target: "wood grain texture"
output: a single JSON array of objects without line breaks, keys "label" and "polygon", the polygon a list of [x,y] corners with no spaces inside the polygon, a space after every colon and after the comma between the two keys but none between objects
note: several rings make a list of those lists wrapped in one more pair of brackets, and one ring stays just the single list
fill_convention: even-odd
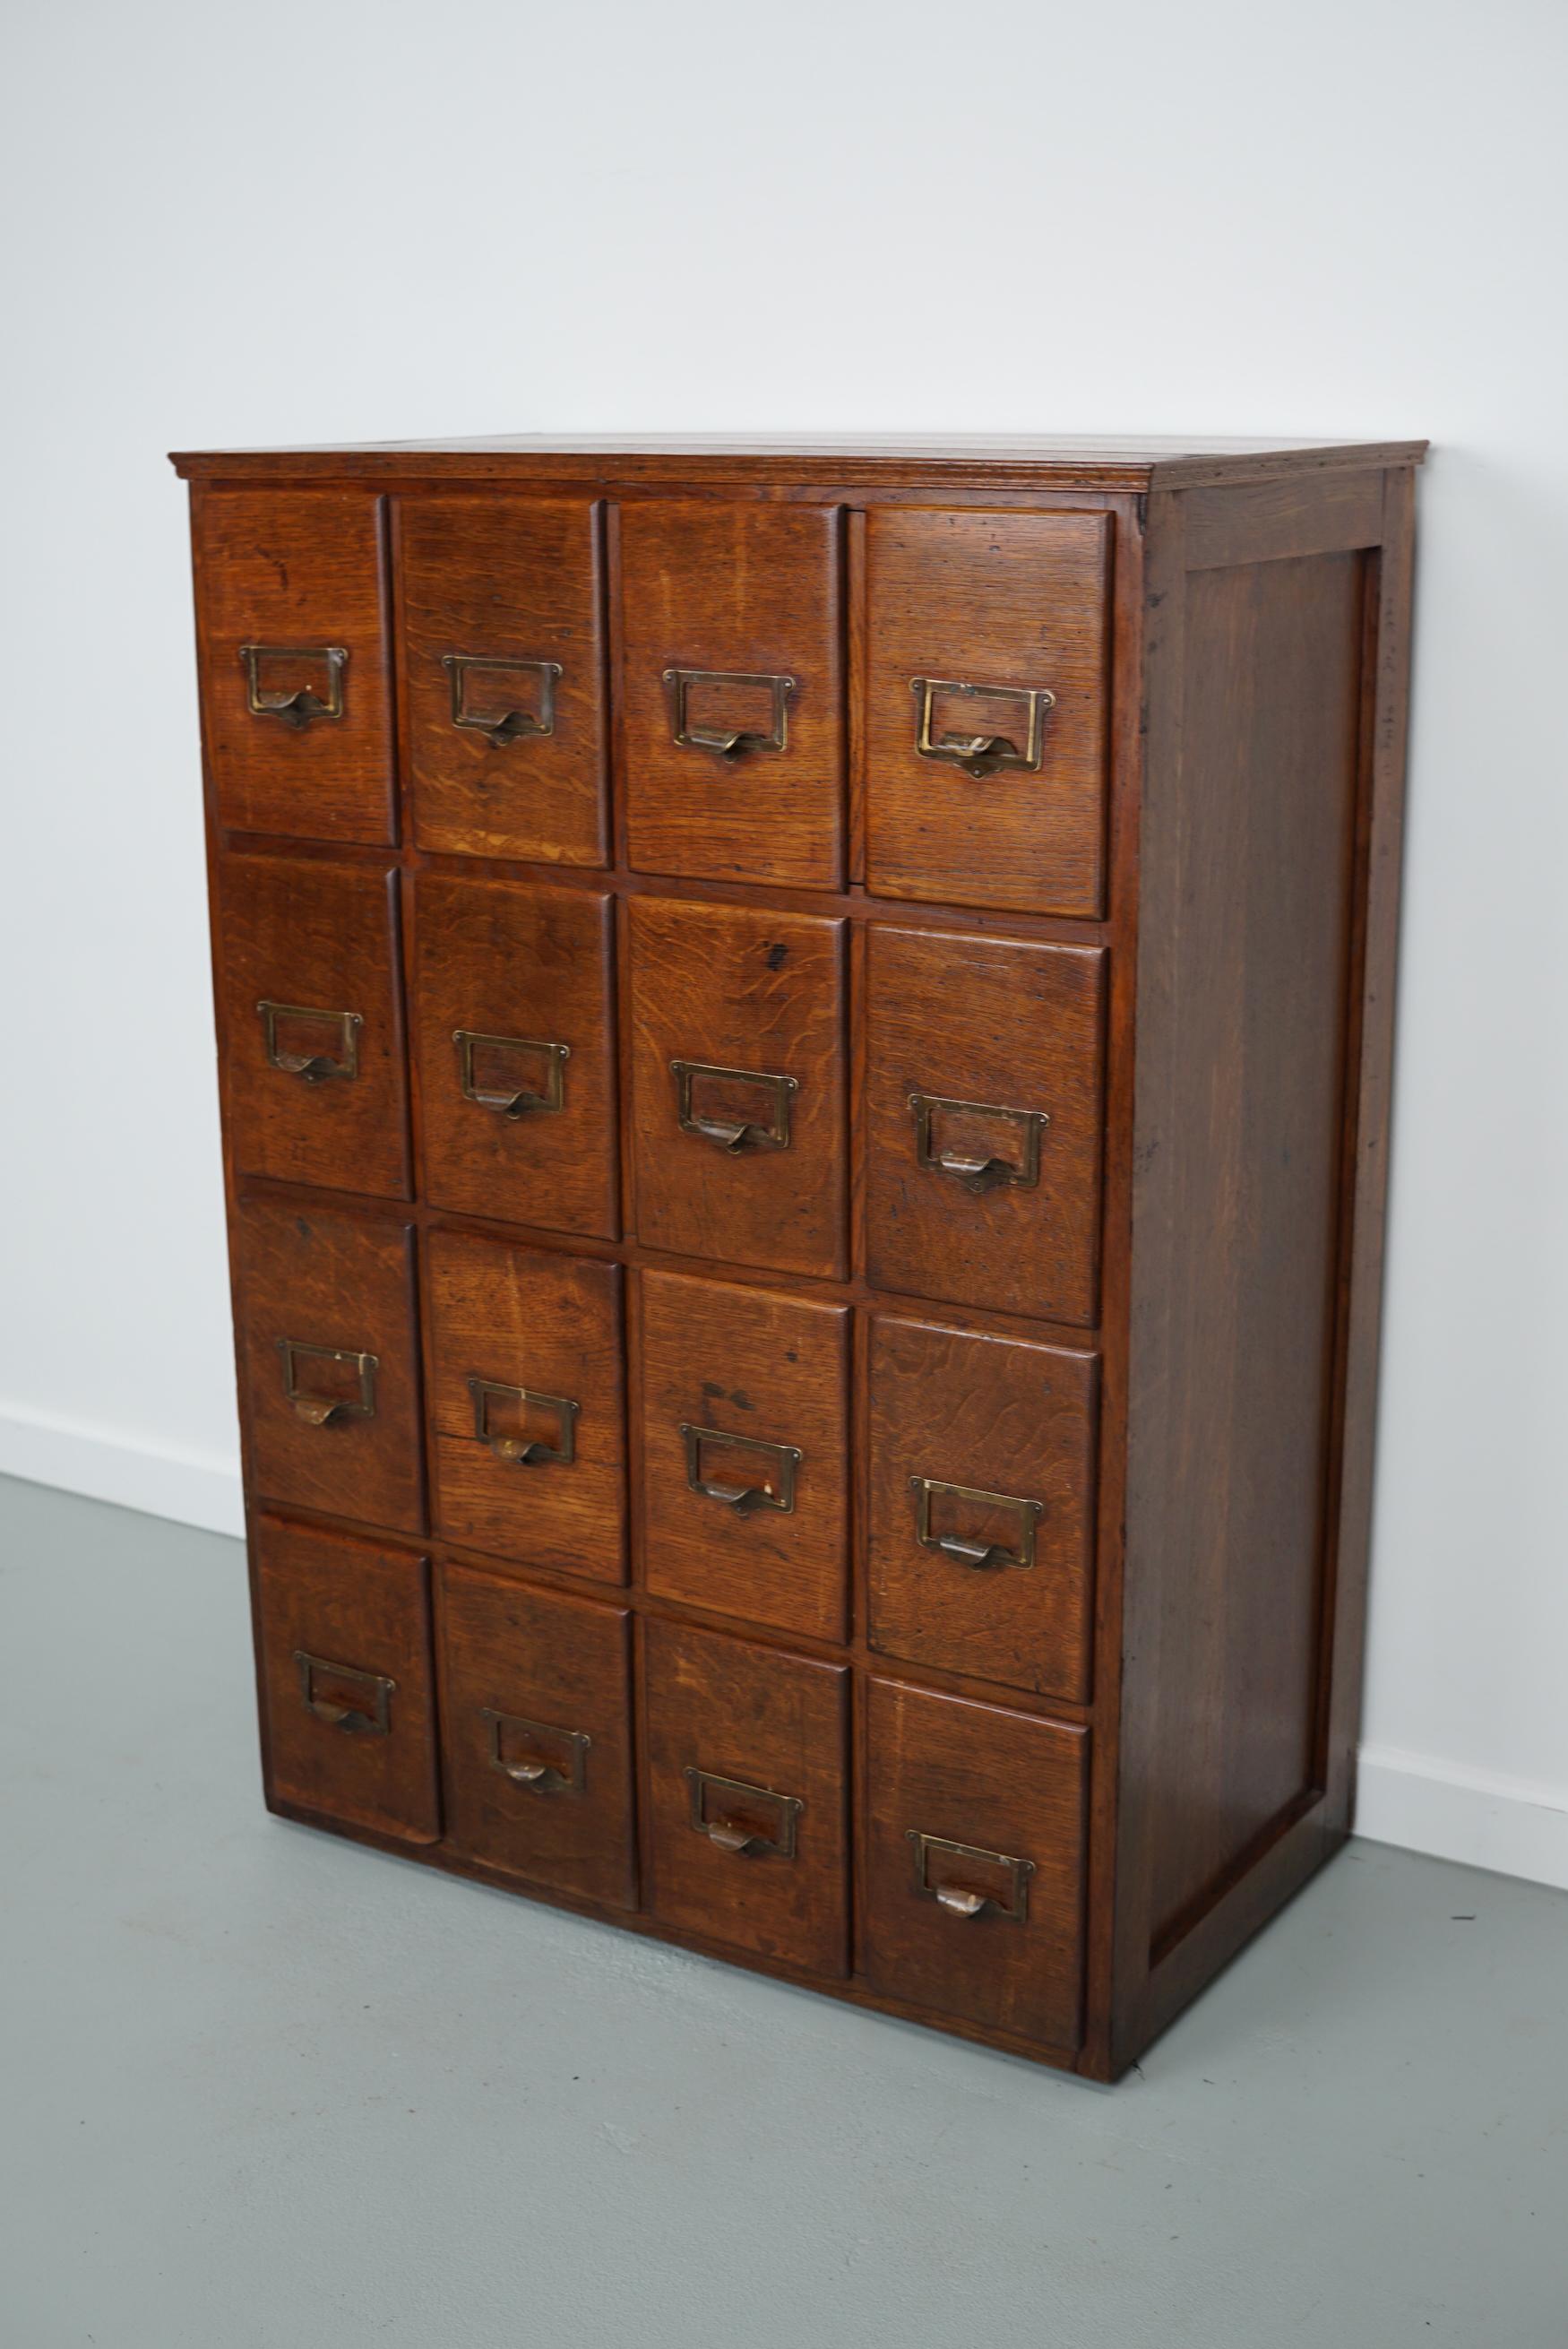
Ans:
[{"label": "wood grain texture", "polygon": [[1383,524],[1383,475],[1376,470],[1340,475],[1327,482],[1309,477],[1289,477],[1241,489],[1195,490],[1183,500],[1183,544],[1186,567],[1190,571],[1370,548],[1381,542]]},{"label": "wood grain texture", "polygon": [[[431,1671],[427,1561],[421,1557],[262,1516],[255,1527],[263,1703],[268,1719],[271,1794],[413,1844],[431,1843],[441,1832]],[[363,1710],[377,1694],[365,1674],[394,1683],[384,1695],[385,1724]],[[357,1728],[325,1717],[334,1709],[377,1724]],[[311,1658],[308,1703],[300,1655]]]},{"label": "wood grain texture", "polygon": [[[646,1587],[698,1608],[828,1640],[843,1637],[847,1601],[849,1462],[849,1310],[763,1290],[645,1271],[641,1277],[642,1514]],[[744,1512],[691,1488],[683,1424],[711,1429],[732,1441],[702,1441],[697,1451],[700,1480],[736,1492],[758,1488],[792,1498],[789,1512],[763,1505]],[[790,1446],[802,1455],[792,1471],[759,1444]]]},{"label": "wood grain texture", "polygon": [[1347,1075],[1347,1177],[1341,1252],[1339,1423],[1341,1438],[1332,1511],[1332,1581],[1325,1609],[1325,1661],[1329,1671],[1321,1759],[1330,1830],[1341,1837],[1352,1825],[1364,1670],[1386,1234],[1409,688],[1415,484],[1406,471],[1386,475],[1382,553],[1368,575],[1367,633],[1362,672],[1364,740],[1357,898],[1361,918]]},{"label": "wood grain texture", "polygon": [[[397,869],[237,854],[222,867],[219,925],[222,950],[217,1013],[233,1157],[240,1172],[397,1198],[410,1195],[407,1090],[401,1011]],[[309,1077],[275,1065],[286,1058],[352,1062],[353,1075]],[[299,1008],[318,1017],[273,1016],[274,1060],[269,1060],[263,1001]],[[346,1051],[344,1013],[357,1020]]]},{"label": "wood grain texture", "polygon": [[[453,1848],[527,1882],[630,1909],[636,1900],[629,1678],[629,1617],[624,1609],[595,1605],[449,1562],[439,1571],[438,1598],[442,1749],[448,1838]],[[530,1783],[507,1776],[504,1765],[544,1764],[550,1777]],[[573,1739],[588,1739],[578,1763]]]},{"label": "wood grain texture", "polygon": [[[1073,1324],[1092,1325],[1097,1305],[1105,957],[1099,952],[1002,939],[959,939],[873,925],[869,931],[866,1105],[868,1275],[877,1288],[1029,1313]],[[978,1195],[944,1171],[920,1165],[911,1095],[918,1093],[1048,1117],[1033,1187],[1006,1184]],[[1023,1129],[1006,1117],[944,1112],[933,1125],[933,1147],[938,1154],[1022,1164]]]},{"label": "wood grain texture", "polygon": [[[1078,1702],[1090,1693],[1092,1529],[1098,1391],[1096,1358],[882,1314],[872,1319],[868,1379],[869,1450],[867,1467],[871,1646],[884,1654]],[[918,1537],[917,1477],[1042,1505],[1030,1530],[1033,1563],[1026,1568],[968,1563],[923,1546]],[[1018,1509],[944,1493],[929,1499],[928,1532],[974,1546],[994,1545],[1019,1556],[1025,1518]]]},{"label": "wood grain texture", "polygon": [[[634,1030],[631,1114],[638,1237],[652,1247],[836,1278],[847,1269],[843,923],[788,913],[639,898],[629,905]],[[788,1149],[749,1148],[733,1154],[680,1128],[673,1060],[793,1079]],[[766,1123],[774,1099],[762,1086],[701,1079],[693,1103],[701,1117]]]},{"label": "wood grain texture", "polygon": [[1181,828],[1154,841],[1161,890],[1145,921],[1137,1152],[1128,1573],[1145,1588],[1128,1702],[1140,1716],[1145,1792],[1139,1838],[1150,1947],[1160,1948],[1223,1889],[1230,1870],[1312,1790],[1317,1710],[1352,875],[1359,732],[1363,558],[1346,554],[1194,573],[1184,614]]},{"label": "wood grain texture", "polygon": [[[620,1270],[613,1266],[436,1230],[428,1237],[430,1409],[438,1527],[452,1540],[525,1566],[531,1563],[616,1583],[624,1575],[625,1453]],[[470,1378],[575,1404],[572,1459],[519,1464],[479,1434]],[[499,1398],[490,1405],[489,1427],[493,1436],[563,1449],[567,1414],[558,1408]]]},{"label": "wood grain texture", "polygon": [[[443,877],[426,872],[418,876],[415,896],[414,1046],[418,1061],[424,1192],[434,1206],[502,1221],[613,1238],[619,1231],[612,900],[605,895]],[[552,1056],[521,1045],[561,1044],[570,1056],[561,1066],[562,1107],[512,1116],[463,1097],[457,1031],[516,1042],[470,1045],[473,1090],[502,1102],[522,1091],[547,1094]]]},{"label": "wood grain texture", "polygon": [[[242,1206],[236,1220],[238,1277],[235,1312],[242,1396],[254,1489],[261,1498],[415,1534],[425,1527],[415,1315],[413,1227],[399,1220],[371,1220],[314,1206],[308,1211],[256,1199]],[[339,1352],[375,1355],[374,1413],[314,1425],[287,1398],[281,1340]],[[349,1367],[302,1355],[294,1381],[307,1399],[355,1402],[360,1394],[359,1378]]]},{"label": "wood grain texture", "polygon": [[[1081,2034],[1083,1821],[1088,1749],[1088,1732],[874,1678],[869,1682],[865,1854],[868,1906],[862,1970],[872,1985],[932,2008],[1070,2049]],[[916,1890],[916,1852],[909,1830],[1033,1864],[1024,1922],[1010,1921],[994,1903],[1010,1889],[1006,1870],[953,1855],[928,1860],[929,1881],[989,1896],[993,1905],[974,1916],[957,1916]]]},{"label": "wood grain texture", "polygon": [[[603,672],[595,510],[591,500],[410,497],[398,500],[395,517],[401,647],[405,676],[415,839],[426,850],[586,865],[604,863],[608,841]],[[552,730],[493,744],[484,731],[454,724],[452,682],[443,660],[448,654],[497,661],[555,662]],[[462,709],[493,721],[516,709],[536,721],[542,716],[541,679],[480,666],[468,673]]]},{"label": "wood grain texture", "polygon": [[[848,1847],[845,1790],[848,1671],[716,1633],[651,1619],[645,1624],[648,1773],[645,1794],[653,1860],[652,1904],[666,1923],[827,1976],[848,1971]],[[726,1850],[693,1826],[690,1768],[757,1789],[719,1795],[710,1802],[710,1816],[771,1837],[779,1832],[779,1806],[758,1796],[784,1796],[799,1803],[794,1854]]]},{"label": "wood grain texture", "polygon": [[[206,495],[196,512],[199,602],[203,657],[202,694],[209,757],[221,821],[233,829],[321,840],[387,843],[394,840],[389,664],[387,644],[381,502],[341,489],[294,492],[235,492]],[[297,730],[275,717],[251,714],[240,647],[247,644],[295,647],[336,647],[346,652],[341,719],[318,718]],[[320,660],[273,658],[263,666],[263,690],[306,690],[325,698],[327,670]]]},{"label": "wood grain texture", "polygon": [[[839,519],[833,509],[656,501],[627,506],[620,522],[628,859],[640,871],[832,887],[843,877],[844,767]],[[783,750],[755,750],[731,759],[675,741],[670,668],[738,676],[792,677]],[[773,718],[770,697],[757,688],[714,684],[692,688],[691,718],[703,728],[768,733]]]},{"label": "wood grain texture", "polygon": [[[1107,514],[880,510],[867,517],[867,879],[873,895],[1096,916],[1102,910],[1107,742],[1108,598],[1112,526]],[[1038,771],[1002,769],[981,779],[917,750],[923,696],[911,690],[912,680],[1049,690]],[[949,689],[932,697],[932,736],[996,734],[1026,750],[1026,721],[1017,703],[996,694],[960,697]]]}]

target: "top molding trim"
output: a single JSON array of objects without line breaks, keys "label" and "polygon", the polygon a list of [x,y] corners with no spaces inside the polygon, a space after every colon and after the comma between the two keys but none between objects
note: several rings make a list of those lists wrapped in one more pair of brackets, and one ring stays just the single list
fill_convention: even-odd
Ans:
[{"label": "top molding trim", "polygon": [[950,487],[1072,490],[1134,493],[1418,465],[1430,444],[1423,440],[1374,442],[1197,438],[1047,438],[979,436],[763,438],[600,436],[506,436],[459,440],[175,452],[170,460],[183,479],[227,482],[428,481],[614,485],[734,484],[789,487],[861,482],[890,490],[940,483]]}]

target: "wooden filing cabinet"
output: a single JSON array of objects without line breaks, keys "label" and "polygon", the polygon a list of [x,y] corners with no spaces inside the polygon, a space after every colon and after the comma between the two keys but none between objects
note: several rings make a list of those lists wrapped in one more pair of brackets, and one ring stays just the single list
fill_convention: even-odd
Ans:
[{"label": "wooden filing cabinet", "polygon": [[226,1162],[266,1792],[276,1811],[1101,2079],[1112,2078],[1344,1838],[1352,1816],[1379,1306],[1415,471],[1425,445],[494,443],[190,455]]}]

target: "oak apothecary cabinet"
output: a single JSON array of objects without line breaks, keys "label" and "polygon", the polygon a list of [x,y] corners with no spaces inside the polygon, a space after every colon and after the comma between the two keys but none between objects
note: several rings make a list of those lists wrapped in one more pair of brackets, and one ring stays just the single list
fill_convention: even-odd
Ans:
[{"label": "oak apothecary cabinet", "polygon": [[1358,1702],[1389,1078],[1414,472],[1423,445],[495,443],[190,455],[217,988],[241,1399],[267,1797],[279,1812],[1103,2079],[1112,2077],[1346,1834]]}]

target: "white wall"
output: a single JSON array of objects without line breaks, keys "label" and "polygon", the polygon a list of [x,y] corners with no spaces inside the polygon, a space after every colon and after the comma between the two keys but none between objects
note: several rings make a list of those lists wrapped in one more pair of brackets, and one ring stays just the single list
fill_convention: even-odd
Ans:
[{"label": "white wall", "polygon": [[235,1523],[234,1441],[203,905],[183,495],[161,460],[168,447],[582,429],[1139,430],[1434,437],[1423,488],[1418,667],[1391,1270],[1363,1823],[1371,1832],[1568,1882],[1565,1129],[1564,525],[1568,523],[1563,107],[1568,17],[1556,0],[1351,0],[937,5],[854,0],[763,10],[738,1],[279,0],[263,12],[225,0],[58,0],[11,11],[0,127],[12,353],[0,647],[4,1140],[0,1143],[0,1467],[214,1525]]}]

